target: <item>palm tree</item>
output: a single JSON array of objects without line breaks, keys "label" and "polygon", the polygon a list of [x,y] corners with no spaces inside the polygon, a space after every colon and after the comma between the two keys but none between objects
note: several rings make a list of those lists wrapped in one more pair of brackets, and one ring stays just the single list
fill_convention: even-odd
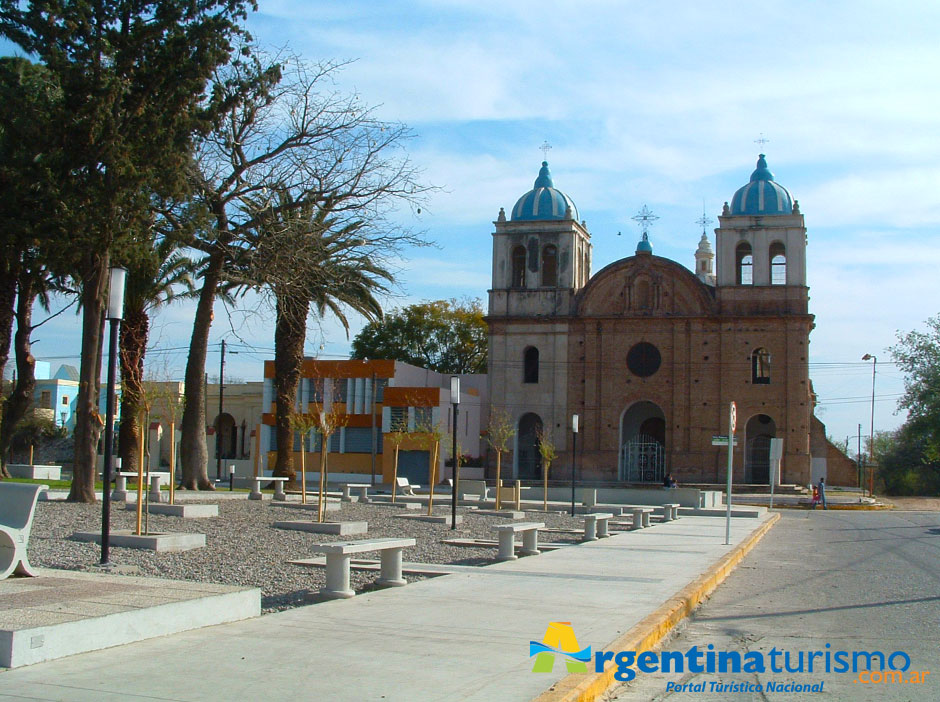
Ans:
[{"label": "palm tree", "polygon": [[194,296],[193,272],[197,264],[182,252],[180,243],[171,237],[163,236],[150,248],[145,250],[128,265],[124,313],[120,331],[120,361],[122,389],[118,453],[126,470],[134,470],[140,459],[139,451],[141,431],[140,421],[145,408],[145,395],[143,383],[145,358],[150,326],[150,313],[176,300],[190,298]]},{"label": "palm tree", "polygon": [[279,205],[270,209],[270,215],[263,218],[252,254],[251,275],[257,285],[267,287],[272,293],[276,302],[274,380],[274,390],[276,410],[277,456],[273,475],[287,476],[292,484],[296,479],[292,458],[292,430],[290,421],[301,373],[307,320],[312,307],[320,318],[331,312],[348,332],[350,325],[345,312],[351,309],[371,321],[382,318],[382,308],[375,295],[387,291],[393,277],[370,248],[370,240],[364,235],[365,223],[360,220],[341,222],[332,217],[329,203],[292,208],[288,206],[291,195],[285,191],[277,194]]}]

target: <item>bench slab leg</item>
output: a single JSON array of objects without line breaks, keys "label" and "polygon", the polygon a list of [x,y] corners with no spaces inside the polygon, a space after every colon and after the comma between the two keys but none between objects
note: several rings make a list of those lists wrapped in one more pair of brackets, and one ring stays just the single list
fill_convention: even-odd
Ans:
[{"label": "bench slab leg", "polygon": [[286,501],[286,495],[284,491],[284,481],[275,481],[275,491],[273,497],[274,501]]},{"label": "bench slab leg", "polygon": [[526,556],[535,555],[540,555],[540,552],[538,548],[538,529],[531,529],[523,532],[523,547],[520,551],[521,554]]},{"label": "bench slab leg", "polygon": [[597,538],[605,538],[609,536],[608,525],[608,519],[598,520],[597,527]]},{"label": "bench slab leg", "polygon": [[650,527],[651,525],[650,517],[650,513],[648,512],[644,512],[643,515],[642,523],[644,528]]},{"label": "bench slab leg", "polygon": [[326,582],[325,587],[321,588],[320,593],[323,597],[330,599],[343,599],[352,597],[356,594],[350,587],[350,555],[338,554],[326,554]]},{"label": "bench slab leg", "polygon": [[515,560],[517,557],[514,552],[514,532],[506,530],[498,532],[499,549],[498,551],[497,560],[504,561]]},{"label": "bench slab leg", "polygon": [[381,553],[380,578],[375,582],[380,586],[389,587],[398,587],[406,585],[407,581],[402,577],[402,558],[403,548],[392,548],[390,549],[384,549]]},{"label": "bench slab leg", "polygon": [[636,530],[644,528],[642,513],[634,512],[632,516],[632,522],[631,530]]},{"label": "bench slab leg", "polygon": [[597,520],[586,516],[584,526],[584,534],[583,541],[587,542],[597,540]]}]

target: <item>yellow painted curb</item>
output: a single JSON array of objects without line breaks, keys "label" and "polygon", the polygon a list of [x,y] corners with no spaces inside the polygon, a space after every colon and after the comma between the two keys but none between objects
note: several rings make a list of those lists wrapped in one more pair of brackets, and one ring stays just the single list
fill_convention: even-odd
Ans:
[{"label": "yellow painted curb", "polygon": [[[782,516],[775,513],[757,530],[698,578],[619,638],[605,647],[605,650],[642,652],[650,649],[666,636],[680,621],[686,617],[724,581],[740,561],[746,556]],[[548,690],[537,697],[533,702],[593,702],[614,683],[615,665],[609,664],[604,673],[570,674],[556,683]]]},{"label": "yellow painted curb", "polygon": [[[877,511],[895,509],[894,505],[882,503],[868,504],[849,504],[830,504],[827,510]],[[799,504],[795,505],[781,504],[775,504],[772,510],[785,509],[804,510],[813,511],[809,505]],[[739,502],[735,505],[760,506],[769,507],[765,504]],[[820,506],[819,511],[824,511]]]}]

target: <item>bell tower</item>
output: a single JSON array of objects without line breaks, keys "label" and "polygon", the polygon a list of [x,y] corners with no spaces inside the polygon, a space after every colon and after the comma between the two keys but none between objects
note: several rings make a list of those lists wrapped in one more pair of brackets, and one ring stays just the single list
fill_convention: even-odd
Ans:
[{"label": "bell tower", "polygon": [[744,286],[806,288],[806,228],[798,203],[782,185],[778,184],[768,167],[764,153],[760,154],[750,182],[736,191],[730,205],[725,203],[716,233],[717,241],[717,287]]},{"label": "bell tower", "polygon": [[492,286],[489,292],[489,316],[552,316],[569,314],[573,295],[585,286],[590,276],[592,248],[585,222],[578,222],[578,210],[571,198],[555,188],[547,161],[543,161],[533,188],[518,199],[508,218],[502,207],[494,224],[492,264]]}]

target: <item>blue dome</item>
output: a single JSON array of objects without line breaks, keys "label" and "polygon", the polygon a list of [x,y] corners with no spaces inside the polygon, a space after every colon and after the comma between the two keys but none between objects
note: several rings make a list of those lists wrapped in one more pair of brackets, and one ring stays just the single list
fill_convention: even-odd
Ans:
[{"label": "blue dome", "polygon": [[793,213],[793,199],[787,189],[775,182],[773,173],[768,168],[764,154],[760,154],[757,163],[757,167],[752,174],[749,183],[736,191],[732,199],[730,209],[731,215],[788,215]]},{"label": "blue dome", "polygon": [[651,244],[648,238],[648,234],[644,233],[642,239],[638,243],[636,250],[637,254],[643,253],[647,253],[652,254],[653,249]]},{"label": "blue dome", "polygon": [[571,208],[571,219],[579,220],[578,211],[573,201],[566,195],[554,187],[547,161],[543,161],[539,174],[532,189],[521,197],[512,209],[511,221],[563,220],[567,219],[566,214],[567,208]]}]

